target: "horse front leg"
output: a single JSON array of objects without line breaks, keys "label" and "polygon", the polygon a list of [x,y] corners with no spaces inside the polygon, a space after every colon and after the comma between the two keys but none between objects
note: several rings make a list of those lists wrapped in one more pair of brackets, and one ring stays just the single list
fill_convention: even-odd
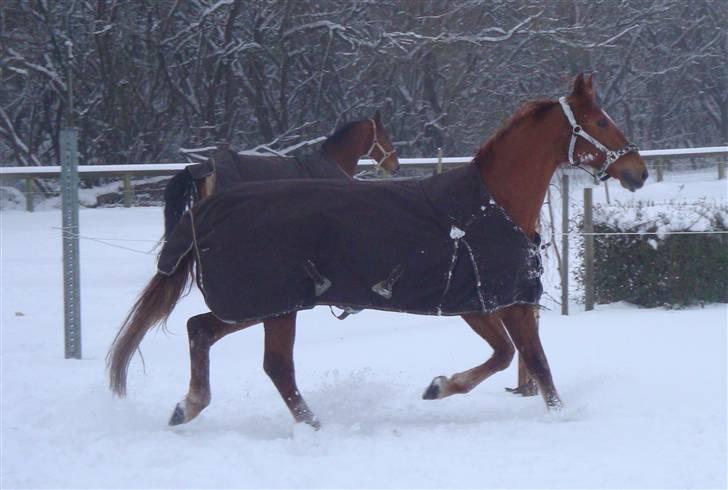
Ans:
[{"label": "horse front leg", "polygon": [[[526,397],[538,395],[538,386],[533,378],[528,371],[523,360],[522,356],[518,355],[518,367],[517,386],[514,388],[504,388],[508,392]],[[536,320],[536,327],[538,330],[538,322],[539,316],[538,309],[534,309],[534,313]]]},{"label": "horse front leg", "polygon": [[321,426],[315,414],[309,408],[299,391],[296,384],[293,356],[293,351],[295,340],[296,318],[296,312],[264,320],[265,338],[264,370],[276,387],[296,422],[303,422],[317,429]]},{"label": "horse front leg", "polygon": [[555,388],[547,359],[540,340],[536,319],[532,305],[513,305],[502,310],[501,317],[510,336],[516,346],[526,368],[537,384],[541,392],[548,410],[558,410],[562,408],[563,404]]},{"label": "horse front leg", "polygon": [[462,394],[467,393],[493,374],[503,370],[509,366],[513,358],[515,350],[511,341],[506,332],[500,318],[495,314],[487,315],[471,314],[462,317],[477,334],[488,342],[493,349],[493,354],[486,362],[469,370],[455,374],[450,377],[442,376],[436,377],[425,391],[422,399],[440,399],[455,394]]},{"label": "horse front leg", "polygon": [[187,323],[190,358],[190,369],[191,373],[188,392],[184,399],[177,404],[169,421],[172,426],[186,423],[198,416],[201,411],[208,406],[211,400],[211,392],[209,378],[209,356],[210,348],[219,340],[229,334],[254,325],[260,322],[238,323],[226,323],[218,319],[211,313],[205,313],[190,318]]}]

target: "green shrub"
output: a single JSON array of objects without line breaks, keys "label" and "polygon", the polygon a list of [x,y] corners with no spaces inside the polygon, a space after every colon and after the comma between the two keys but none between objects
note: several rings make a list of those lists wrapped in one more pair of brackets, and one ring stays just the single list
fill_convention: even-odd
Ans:
[{"label": "green shrub", "polygon": [[633,205],[600,205],[594,208],[595,233],[644,233],[639,235],[594,236],[595,262],[595,296],[598,303],[625,301],[648,307],[669,305],[675,307],[713,302],[728,302],[728,234],[668,234],[677,231],[724,231],[728,229],[728,204],[702,201],[697,203],[668,204],[640,203]]}]

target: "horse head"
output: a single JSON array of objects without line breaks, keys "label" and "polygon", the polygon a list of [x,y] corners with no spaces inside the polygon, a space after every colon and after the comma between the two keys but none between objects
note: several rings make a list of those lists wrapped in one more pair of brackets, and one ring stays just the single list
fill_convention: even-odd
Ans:
[{"label": "horse head", "polygon": [[648,176],[648,171],[636,145],[630,143],[615,123],[597,102],[591,74],[586,79],[582,73],[574,78],[571,95],[560,99],[562,109],[570,123],[572,134],[569,146],[568,157],[570,164],[584,168],[589,167],[596,171],[596,176],[603,180],[613,177],[619,180],[622,186],[631,191],[641,188]]}]

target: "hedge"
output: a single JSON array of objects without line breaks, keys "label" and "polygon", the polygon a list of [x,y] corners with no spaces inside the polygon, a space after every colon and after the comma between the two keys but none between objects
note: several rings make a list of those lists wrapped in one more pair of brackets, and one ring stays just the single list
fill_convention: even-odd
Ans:
[{"label": "hedge", "polygon": [[668,233],[678,231],[728,231],[728,203],[702,201],[695,203],[676,203],[660,204],[640,202],[635,204],[597,205],[594,211],[594,232],[599,233],[642,233],[637,235],[594,236],[595,262],[595,296],[597,303],[624,301],[647,307],[662,306],[680,307],[690,305],[717,302],[728,302],[728,235],[719,233],[682,235]]}]

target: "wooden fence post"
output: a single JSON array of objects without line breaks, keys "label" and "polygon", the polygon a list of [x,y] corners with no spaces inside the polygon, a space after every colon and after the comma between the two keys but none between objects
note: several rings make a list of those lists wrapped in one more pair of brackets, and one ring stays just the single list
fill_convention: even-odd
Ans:
[{"label": "wooden fence post", "polygon": [[434,174],[439,174],[443,172],[443,152],[442,148],[438,148],[437,151],[437,163],[435,167]]},{"label": "wooden fence post", "polygon": [[665,162],[663,159],[659,159],[656,163],[656,172],[657,182],[662,182],[664,177],[664,174],[663,176]]},{"label": "wooden fence post", "polygon": [[29,213],[34,211],[34,200],[33,196],[34,192],[34,186],[33,179],[29,174],[26,178],[25,183],[26,209]]},{"label": "wooden fence post", "polygon": [[126,209],[132,206],[133,198],[133,188],[131,182],[131,174],[125,174],[123,182],[123,204]]},{"label": "wooden fence post", "polygon": [[561,282],[562,289],[561,300],[561,311],[562,315],[568,315],[569,311],[569,296],[568,292],[569,286],[569,198],[569,177],[565,172],[562,176],[562,184],[561,188],[562,200],[562,259]]},{"label": "wooden fence post", "polygon": [[592,188],[588,187],[584,189],[583,233],[584,245],[584,268],[585,274],[584,278],[585,294],[585,310],[589,311],[594,309],[595,296],[594,285],[594,244],[593,209]]}]

